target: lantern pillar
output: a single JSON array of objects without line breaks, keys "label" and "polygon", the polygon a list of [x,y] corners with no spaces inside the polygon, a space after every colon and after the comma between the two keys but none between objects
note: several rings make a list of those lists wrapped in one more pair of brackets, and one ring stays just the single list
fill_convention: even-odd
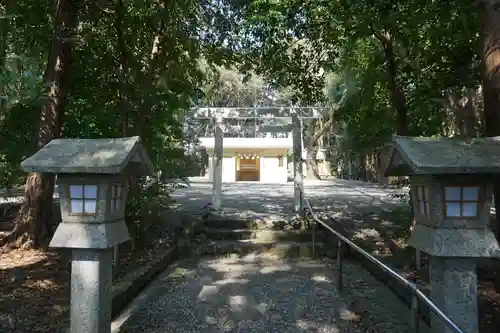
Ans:
[{"label": "lantern pillar", "polygon": [[112,274],[113,248],[105,249],[72,249],[71,278],[70,327],[70,333],[110,333],[112,294]]},{"label": "lantern pillar", "polygon": [[[432,256],[430,260],[429,281],[432,287],[431,294],[431,298],[435,304],[457,324],[464,332],[471,333],[478,333],[478,327],[477,283],[476,264],[474,259]],[[455,333],[455,331],[446,326],[441,319],[432,313],[431,316],[431,322],[432,332]]]}]

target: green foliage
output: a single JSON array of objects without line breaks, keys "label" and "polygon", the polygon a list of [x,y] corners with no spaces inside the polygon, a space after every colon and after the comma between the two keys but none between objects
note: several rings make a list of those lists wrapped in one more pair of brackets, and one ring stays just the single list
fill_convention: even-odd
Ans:
[{"label": "green foliage", "polygon": [[242,56],[245,61],[243,69],[252,69],[262,75],[276,86],[289,87],[294,90],[295,104],[310,105],[324,100],[322,91],[325,68],[331,67],[338,55],[338,50],[335,44],[329,42],[337,39],[336,26],[334,22],[328,22],[328,16],[323,12],[324,6],[318,5],[314,2],[304,2],[293,0],[272,1],[262,1],[240,2],[238,9],[244,20],[238,31],[243,41]]},{"label": "green foliage", "polygon": [[19,169],[19,163],[26,157],[34,152],[33,138],[35,138],[42,99],[43,87],[41,83],[41,73],[39,64],[26,57],[8,54],[3,72],[0,72],[0,84],[3,88],[4,103],[0,109],[0,186],[9,186],[20,183],[24,177],[24,173]]},{"label": "green foliage", "polygon": [[[211,68],[217,65],[231,66],[234,57],[223,43],[229,38],[230,21],[222,12],[227,4],[204,1],[143,1],[127,0],[93,1],[78,1],[78,24],[73,36],[71,57],[63,60],[69,62],[69,79],[62,82],[62,88],[67,92],[62,119],[62,136],[70,138],[104,138],[140,135],[157,172],[153,180],[140,180],[140,191],[129,196],[127,219],[132,235],[138,240],[158,221],[159,214],[171,205],[170,194],[173,188],[162,185],[166,179],[189,177],[197,172],[198,163],[192,156],[186,155],[184,147],[192,138],[183,136],[181,113],[199,102],[201,89],[205,85],[206,73],[199,63],[203,61]],[[43,82],[54,31],[54,15],[57,2],[45,0],[0,3],[0,187],[21,184],[26,174],[20,170],[21,160],[35,152],[39,129],[41,109],[48,92]]]},{"label": "green foliage", "polygon": [[0,126],[0,138],[7,138],[0,146],[0,186],[5,187],[9,187],[13,185],[22,183],[26,174],[20,170],[19,165],[22,160],[34,152],[34,145],[29,143],[33,142],[36,131],[36,126],[38,122],[38,115],[39,109],[37,104],[31,105],[18,104],[9,109],[9,111],[2,120]]},{"label": "green foliage", "polygon": [[206,68],[207,84],[203,89],[203,99],[201,104],[207,106],[242,107],[247,107],[261,105],[263,101],[266,87],[263,79],[256,75],[249,75],[245,77],[236,70],[222,67],[217,67],[213,68]]},{"label": "green foliage", "polygon": [[[478,30],[475,3],[463,0],[396,2],[388,0],[376,1],[312,1],[280,0],[271,2],[255,0],[238,2],[241,15],[246,19],[241,28],[241,33],[246,39],[245,56],[256,71],[274,79],[279,84],[291,86],[297,91],[300,99],[309,103],[334,103],[344,95],[347,99],[335,113],[338,120],[346,122],[350,134],[351,148],[360,150],[378,146],[389,138],[395,131],[395,114],[390,95],[389,76],[382,37],[386,35],[391,38],[395,52],[396,74],[395,80],[405,96],[408,113],[408,125],[412,135],[431,135],[442,133],[446,115],[446,95],[451,94],[462,95],[467,88],[479,86],[476,34]],[[332,83],[324,76],[331,74],[349,83],[348,89],[339,89],[338,83]],[[318,94],[326,78],[327,86],[326,100]]]},{"label": "green foliage", "polygon": [[149,229],[155,225],[163,212],[168,209],[172,201],[170,196],[172,191],[172,188],[156,179],[153,179],[141,179],[140,184],[141,190],[139,195],[132,198],[127,202],[126,210],[128,215],[127,220],[127,225],[131,234],[135,240],[139,240],[147,233]]},{"label": "green foliage", "polygon": [[230,68],[219,66],[207,67],[209,66],[203,66],[206,79],[205,84],[202,88],[202,97],[199,102],[199,105],[207,106],[228,107],[246,107],[269,106],[289,106],[295,94],[291,87],[278,87],[274,86],[272,81],[262,75],[259,75],[253,72],[241,73],[236,67]]},{"label": "green foliage", "polygon": [[345,54],[343,68],[354,74],[360,87],[349,110],[345,110],[343,119],[349,124],[350,134],[361,143],[360,148],[376,147],[389,138],[394,131],[394,114],[391,109],[387,83],[389,79],[385,67],[386,63],[383,57],[383,47],[375,35],[380,31],[390,33],[395,41],[397,68],[397,80],[406,98],[410,131],[415,135],[433,135],[442,132],[442,126],[445,121],[446,94],[464,92],[467,87],[474,87],[478,85],[477,57],[474,49],[471,45],[477,30],[476,21],[471,15],[474,11],[474,5],[463,1],[425,3],[420,0],[411,4],[393,3],[382,1],[373,6],[361,1],[344,7],[345,10],[355,14],[347,25],[347,30],[352,31],[344,50]]},{"label": "green foliage", "polygon": [[[63,119],[63,136],[94,138],[140,134],[156,168],[173,177],[182,176],[189,172],[190,157],[184,156],[180,111],[188,109],[198,102],[200,89],[205,79],[203,71],[199,64],[202,57],[209,66],[230,60],[219,39],[226,35],[227,18],[221,16],[220,9],[210,2],[180,1],[159,2],[150,0],[146,1],[115,0],[106,2],[83,1],[78,8],[79,27],[71,61],[67,105]],[[22,159],[33,152],[39,116],[45,93],[42,85],[43,73],[52,35],[54,5],[53,1],[10,2],[5,9],[0,22],[8,23],[8,34],[0,42],[7,50],[7,61],[0,63],[0,84],[3,88],[0,94],[7,103],[0,109],[0,171],[2,184],[20,182],[24,173],[18,169]],[[145,119],[141,126],[141,117]]]},{"label": "green foliage", "polygon": [[[467,89],[479,86],[478,61],[476,49],[477,16],[474,3],[465,0],[396,2],[388,0],[376,1],[302,1],[294,0],[193,1],[114,0],[105,2],[81,1],[78,8],[79,25],[70,68],[71,77],[63,128],[64,137],[111,137],[140,134],[157,170],[168,178],[183,177],[194,171],[194,159],[184,153],[184,147],[196,136],[183,136],[181,113],[198,104],[222,106],[287,105],[321,105],[329,107],[327,117],[334,116],[336,121],[345,123],[349,136],[344,138],[343,146],[360,151],[380,146],[394,133],[395,117],[389,83],[394,80],[403,93],[408,111],[408,127],[413,135],[437,135],[443,133],[443,123],[447,121],[447,95],[462,96]],[[18,167],[21,160],[33,151],[40,109],[45,95],[42,79],[52,34],[55,2],[29,0],[0,4],[0,59],[0,170],[2,184],[18,182],[23,174]],[[395,53],[396,74],[393,78],[389,72],[382,36],[390,36]]]}]

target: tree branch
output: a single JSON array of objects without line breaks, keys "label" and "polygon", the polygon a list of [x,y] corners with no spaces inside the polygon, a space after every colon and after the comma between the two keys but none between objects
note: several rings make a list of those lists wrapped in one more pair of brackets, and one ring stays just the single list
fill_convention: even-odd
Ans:
[{"label": "tree branch", "polygon": [[330,115],[330,116],[327,122],[325,122],[321,128],[312,135],[311,140],[311,146],[315,146],[319,140],[328,130],[333,128],[335,124],[335,121],[333,115]]}]

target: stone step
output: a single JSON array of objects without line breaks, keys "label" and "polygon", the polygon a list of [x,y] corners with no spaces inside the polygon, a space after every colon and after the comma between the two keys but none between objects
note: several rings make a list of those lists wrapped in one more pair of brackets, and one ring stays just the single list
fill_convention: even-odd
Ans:
[{"label": "stone step", "polygon": [[[203,244],[197,244],[196,252],[200,254],[213,255],[225,255],[234,253],[236,254],[243,255],[256,252],[259,253],[269,253],[284,258],[291,258],[304,257],[309,258],[313,256],[312,246],[312,242],[285,242],[265,241],[253,239],[244,239],[246,240],[230,241],[220,241],[210,242]],[[324,244],[320,242],[316,242],[316,257],[325,256]]]},{"label": "stone step", "polygon": [[211,211],[204,217],[204,225],[214,228],[239,229],[269,229],[278,230],[295,229],[297,230],[303,228],[305,220],[298,215],[262,214],[234,209],[223,209],[225,210]]},{"label": "stone step", "polygon": [[204,222],[204,226],[209,228],[226,229],[230,229],[234,230],[241,229],[257,229],[258,223],[251,219],[247,219],[223,218],[215,216],[208,216]]},{"label": "stone step", "polygon": [[[206,234],[209,239],[216,240],[233,240],[256,239],[264,241],[282,241],[305,242],[312,242],[312,231],[308,230],[283,230],[261,229],[238,229],[205,227],[202,232]],[[324,233],[316,232],[316,239],[318,241],[324,239]]]},{"label": "stone step", "polygon": [[227,219],[216,217],[206,217],[204,220],[204,226],[208,228],[221,229],[234,229],[268,230],[291,231],[297,231],[302,229],[307,225],[296,220],[284,221],[271,221],[263,219],[243,219]]}]

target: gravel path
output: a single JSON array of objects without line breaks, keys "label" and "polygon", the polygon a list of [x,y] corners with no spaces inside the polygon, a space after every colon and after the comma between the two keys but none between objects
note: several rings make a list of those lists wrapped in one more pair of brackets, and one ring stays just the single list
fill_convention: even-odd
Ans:
[{"label": "gravel path", "polygon": [[114,332],[128,333],[137,332],[151,333],[186,332],[194,333],[231,332],[335,333],[340,332],[363,333],[402,333],[411,332],[408,322],[408,311],[394,295],[357,264],[349,262],[344,263],[344,293],[340,294],[335,285],[335,267],[333,263],[309,260],[284,260],[265,254],[252,254],[242,257],[234,255],[221,258],[193,258],[183,261],[161,274],[126,313],[127,319],[120,329],[115,326]]},{"label": "gravel path", "polygon": [[[327,210],[334,215],[338,213],[345,214],[354,210],[370,208],[379,208],[386,205],[391,200],[390,196],[395,193],[402,193],[400,189],[383,188],[377,185],[358,181],[342,180],[319,181],[305,180],[304,185],[306,194],[316,212]],[[257,182],[238,182],[234,183],[224,183],[222,187],[222,208],[227,209],[233,209],[259,217],[263,215],[293,216],[294,189],[293,183],[281,184],[268,184]],[[192,182],[188,188],[180,188],[175,190],[172,196],[180,207],[187,208],[198,208],[211,203],[212,193],[212,184],[207,182]]]},{"label": "gravel path", "polygon": [[[413,332],[410,324],[410,311],[393,292],[374,277],[359,264],[352,262],[344,262],[343,267],[344,272],[343,277],[343,291],[344,301],[349,304],[349,308],[359,319],[357,323],[358,329],[365,333],[409,333]],[[419,333],[428,333],[428,327],[422,322],[420,322]]]},{"label": "gravel path", "polygon": [[[411,332],[408,308],[387,288],[356,263],[346,261],[343,267],[344,291],[340,294],[335,285],[336,266],[329,261],[297,260],[284,260],[264,254],[242,256],[234,256],[219,258],[193,258],[180,262],[163,273],[144,291],[114,324],[113,332],[129,333],[136,332],[150,333],[191,332],[255,332],[366,333],[402,333]],[[345,213],[352,212],[352,206],[369,208],[381,205],[380,199],[389,197],[390,190],[347,181],[333,181],[307,184],[308,195],[316,209],[325,209]],[[287,214],[293,202],[293,185],[239,184],[224,185],[224,207],[251,211],[255,214]],[[173,195],[182,207],[200,207],[200,203],[211,202],[211,184],[200,183],[177,191]]]},{"label": "gravel path", "polygon": [[143,297],[143,303],[148,305],[134,312],[121,329],[122,333],[142,332],[146,333],[187,332],[267,332],[316,332],[329,333],[344,332],[349,322],[339,318],[347,313],[342,299],[335,287],[331,270],[325,270],[325,265],[318,261],[304,260],[283,260],[267,255],[260,254],[241,257],[233,256],[215,259],[211,258],[191,259],[181,262],[175,267],[165,272],[156,280]]}]

